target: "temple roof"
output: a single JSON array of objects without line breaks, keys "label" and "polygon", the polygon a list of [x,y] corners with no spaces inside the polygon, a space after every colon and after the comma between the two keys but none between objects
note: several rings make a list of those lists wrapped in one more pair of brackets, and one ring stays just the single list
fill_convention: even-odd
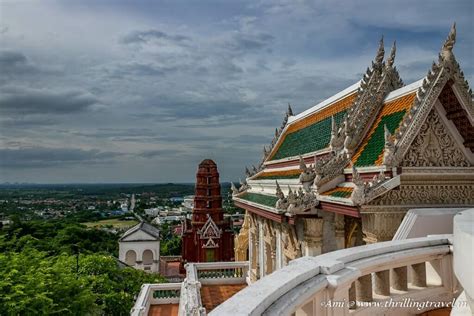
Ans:
[{"label": "temple roof", "polygon": [[[281,216],[311,215],[315,208],[360,217],[359,207],[367,204],[391,190],[400,186],[405,167],[416,167],[415,159],[405,157],[413,150],[426,150],[427,146],[436,147],[437,154],[422,166],[463,167],[474,167],[474,112],[472,92],[452,52],[455,39],[454,25],[441,50],[438,62],[434,62],[424,78],[405,86],[400,78],[394,63],[396,48],[393,44],[389,57],[384,61],[383,41],[380,42],[376,57],[360,81],[318,104],[296,115],[289,107],[281,127],[277,130],[269,148],[264,147],[262,161],[258,167],[246,168],[246,181],[242,182],[240,188],[232,187],[234,199],[241,207],[248,204],[250,210],[259,214],[264,211]],[[451,145],[439,148],[439,135],[421,135],[421,131],[431,112],[440,116],[444,128],[449,130],[443,140],[451,139]],[[416,136],[424,137],[422,148],[412,148]],[[457,149],[457,162],[447,162],[445,158],[450,156]],[[437,164],[430,161],[439,157],[445,160]]]},{"label": "temple roof", "polygon": [[337,123],[341,122],[347,109],[352,105],[356,97],[356,93],[360,83],[356,83],[348,88],[294,117],[290,117],[288,125],[283,132],[268,159],[268,161],[278,160],[291,157],[295,157],[320,150],[328,147],[331,134],[331,121],[333,116]]},{"label": "temple roof", "polygon": [[362,144],[358,149],[352,159],[352,163],[357,167],[377,165],[381,165],[384,151],[384,128],[387,127],[391,134],[394,134],[397,130],[403,118],[413,105],[416,93],[414,92],[394,98],[389,101],[385,101],[383,106],[370,130],[362,142]]}]

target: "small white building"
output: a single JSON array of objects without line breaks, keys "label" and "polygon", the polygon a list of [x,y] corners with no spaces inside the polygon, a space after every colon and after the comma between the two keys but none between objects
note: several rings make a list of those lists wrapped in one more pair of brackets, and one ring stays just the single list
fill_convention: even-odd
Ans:
[{"label": "small white building", "polygon": [[153,272],[159,272],[160,241],[160,233],[158,229],[151,225],[145,222],[141,222],[125,232],[119,240],[119,259],[132,267],[146,271]]}]

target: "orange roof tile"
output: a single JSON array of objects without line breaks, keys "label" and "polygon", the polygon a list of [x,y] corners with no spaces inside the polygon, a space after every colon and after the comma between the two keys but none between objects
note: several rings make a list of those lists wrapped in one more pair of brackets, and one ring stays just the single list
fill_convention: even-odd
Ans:
[{"label": "orange roof tile", "polygon": [[216,307],[222,303],[247,286],[246,284],[238,284],[234,285],[203,285],[201,289],[201,297],[202,303],[208,313]]},{"label": "orange roof tile", "polygon": [[151,305],[149,311],[148,316],[177,316],[178,314],[179,304],[161,304],[159,305]]},{"label": "orange roof tile", "polygon": [[255,179],[271,180],[272,179],[287,179],[298,178],[301,173],[301,169],[293,169],[291,170],[269,171],[261,173],[254,178]]},{"label": "orange roof tile", "polygon": [[322,194],[322,195],[329,196],[342,197],[344,198],[350,196],[353,190],[353,188],[351,187],[336,187],[336,188],[329,190],[323,193]]}]

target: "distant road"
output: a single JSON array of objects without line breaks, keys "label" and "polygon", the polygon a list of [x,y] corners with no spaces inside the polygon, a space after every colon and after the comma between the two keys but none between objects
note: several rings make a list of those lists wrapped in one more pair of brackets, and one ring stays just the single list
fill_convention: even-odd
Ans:
[{"label": "distant road", "polygon": [[136,203],[135,198],[135,194],[132,194],[132,197],[131,197],[129,210],[140,222],[145,220],[140,216],[140,215],[134,212],[134,210]]}]

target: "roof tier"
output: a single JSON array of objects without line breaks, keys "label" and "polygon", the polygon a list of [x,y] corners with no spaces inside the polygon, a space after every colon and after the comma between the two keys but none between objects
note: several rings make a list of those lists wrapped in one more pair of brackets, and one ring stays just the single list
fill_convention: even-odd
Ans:
[{"label": "roof tier", "polygon": [[334,116],[336,123],[341,124],[347,109],[352,105],[356,97],[355,90],[351,94],[347,95],[303,118],[292,122],[284,132],[280,138],[268,161],[278,160],[286,158],[293,157],[324,149],[328,147],[331,135],[331,117]]}]

